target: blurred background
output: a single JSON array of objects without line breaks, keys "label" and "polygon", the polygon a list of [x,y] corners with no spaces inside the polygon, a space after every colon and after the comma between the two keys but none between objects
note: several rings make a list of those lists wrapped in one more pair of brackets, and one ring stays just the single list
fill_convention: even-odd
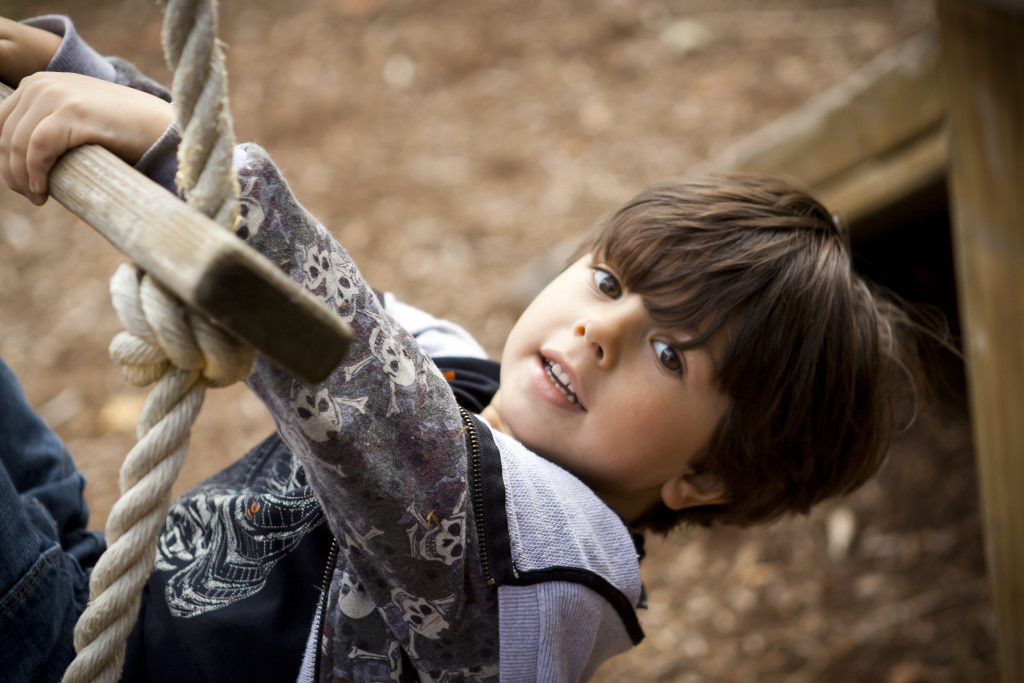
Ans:
[{"label": "blurred background", "polygon": [[[347,246],[373,285],[472,330],[494,356],[537,282],[538,263],[649,183],[708,164],[740,140],[853,75],[878,55],[936,27],[927,0],[491,0],[480,2],[449,0],[222,0],[220,36],[226,45],[237,136],[268,148],[303,202]],[[994,625],[986,580],[962,366],[947,353],[933,359],[942,387],[934,409],[904,435],[881,474],[856,494],[766,529],[692,531],[650,539],[643,572],[651,606],[641,617],[648,638],[633,652],[610,661],[598,674],[599,681],[766,682],[848,681],[910,683],[996,681]],[[121,256],[53,201],[39,210],[8,191],[0,194],[0,354],[21,376],[30,400],[62,436],[88,478],[94,526],[101,529],[116,494],[116,469],[134,441],[134,423],[146,393],[123,382],[105,350],[117,327],[106,284]],[[910,207],[873,229],[853,230],[858,266],[910,299],[936,306],[958,330],[946,215],[941,200]],[[3,15],[18,19],[50,12],[70,14],[84,37],[102,53],[124,56],[163,82],[170,80],[160,52],[160,10],[147,0],[9,0],[0,4]],[[238,386],[209,392],[177,491],[183,490],[242,455],[273,428],[261,405]]]}]

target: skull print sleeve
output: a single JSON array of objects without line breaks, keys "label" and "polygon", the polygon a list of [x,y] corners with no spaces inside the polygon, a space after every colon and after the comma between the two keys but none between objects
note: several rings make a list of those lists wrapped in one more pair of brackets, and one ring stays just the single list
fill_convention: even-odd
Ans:
[{"label": "skull print sleeve", "polygon": [[[417,670],[436,676],[454,673],[471,661],[479,672],[497,664],[496,597],[481,574],[471,542],[473,521],[468,498],[466,426],[445,379],[409,333],[391,319],[346,252],[295,200],[280,173],[260,148],[245,144],[236,155],[246,220],[242,230],[249,242],[330,307],[353,328],[353,343],[346,358],[327,380],[314,386],[301,383],[261,360],[247,382],[273,413],[280,434],[300,459],[324,509],[350,577],[364,590],[365,617],[349,594],[340,595],[346,581],[335,581],[324,629],[355,629],[361,619],[373,618],[382,637],[324,638],[325,643],[346,642],[346,651],[321,653],[335,668],[344,669],[355,660],[377,656],[408,657]],[[466,650],[491,641],[491,654]],[[489,621],[494,639],[480,638]]]}]

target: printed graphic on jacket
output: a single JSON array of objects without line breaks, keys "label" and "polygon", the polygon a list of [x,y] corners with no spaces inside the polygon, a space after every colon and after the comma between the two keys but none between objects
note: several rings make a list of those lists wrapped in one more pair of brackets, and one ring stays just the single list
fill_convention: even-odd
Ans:
[{"label": "printed graphic on jacket", "polygon": [[323,513],[313,492],[305,483],[298,461],[291,459],[275,461],[276,471],[260,472],[241,491],[222,488],[223,476],[207,481],[173,503],[159,541],[155,570],[173,573],[167,580],[165,598],[172,614],[180,618],[188,618],[222,608],[259,592],[276,563],[294,548],[314,528],[323,522]]}]

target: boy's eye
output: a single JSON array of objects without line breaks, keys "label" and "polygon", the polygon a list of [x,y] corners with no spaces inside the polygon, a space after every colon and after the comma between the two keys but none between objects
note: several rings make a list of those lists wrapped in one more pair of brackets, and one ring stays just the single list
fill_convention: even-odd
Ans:
[{"label": "boy's eye", "polygon": [[678,352],[665,342],[659,341],[655,341],[653,345],[659,361],[664,367],[672,372],[677,373],[681,372],[683,368],[682,360]]},{"label": "boy's eye", "polygon": [[606,271],[599,269],[595,269],[593,277],[598,290],[610,298],[617,299],[622,295],[622,288],[617,279]]}]

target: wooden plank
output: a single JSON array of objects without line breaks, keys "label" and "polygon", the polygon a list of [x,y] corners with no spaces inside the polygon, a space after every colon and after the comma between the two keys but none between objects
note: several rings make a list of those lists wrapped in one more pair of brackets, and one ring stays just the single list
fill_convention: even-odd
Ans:
[{"label": "wooden plank", "polygon": [[1007,3],[978,3],[959,0],[937,0],[937,10],[944,49],[943,68],[948,89],[954,241],[972,411],[973,430],[978,463],[987,559],[999,634],[1001,674],[1004,682],[1024,682],[1024,495],[1024,429],[1020,428],[1024,407],[1024,86],[1024,13],[1019,5],[1012,11]]},{"label": "wooden plank", "polygon": [[707,169],[787,175],[811,187],[817,186],[869,159],[886,153],[931,129],[943,119],[944,109],[939,81],[939,50],[935,34],[925,33],[881,54],[847,79],[813,99],[797,110],[773,122],[731,146],[706,165]]},{"label": "wooden plank", "polygon": [[813,188],[815,194],[825,206],[840,213],[851,226],[883,212],[904,198],[943,181],[947,170],[948,138],[945,126],[938,124],[912,141],[888,153],[865,161],[834,178]]},{"label": "wooden plank", "polygon": [[[351,333],[343,321],[325,305],[228,230],[187,205],[165,189],[139,173],[104,148],[88,144],[70,151],[57,162],[49,177],[51,196],[85,221],[188,305],[199,310],[215,323],[243,340],[284,370],[307,382],[321,381],[338,365],[348,348]],[[0,85],[0,101],[12,92],[10,88]]]}]

